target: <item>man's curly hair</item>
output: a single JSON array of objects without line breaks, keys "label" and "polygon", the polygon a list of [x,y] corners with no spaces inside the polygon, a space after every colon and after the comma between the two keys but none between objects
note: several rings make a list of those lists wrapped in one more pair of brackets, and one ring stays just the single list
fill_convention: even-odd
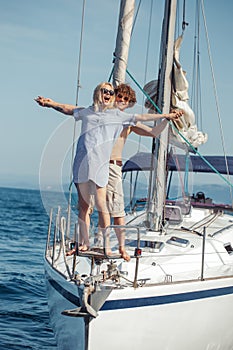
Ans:
[{"label": "man's curly hair", "polygon": [[133,107],[137,101],[136,99],[136,95],[135,91],[127,84],[123,83],[119,85],[114,89],[116,97],[119,93],[121,93],[129,97],[129,107]]}]

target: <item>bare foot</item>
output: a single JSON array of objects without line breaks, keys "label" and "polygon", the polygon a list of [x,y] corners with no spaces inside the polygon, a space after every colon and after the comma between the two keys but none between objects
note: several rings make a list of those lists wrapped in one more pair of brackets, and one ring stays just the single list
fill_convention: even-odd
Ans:
[{"label": "bare foot", "polygon": [[70,256],[76,253],[76,248],[73,248],[73,249],[67,252],[66,251],[66,256]]},{"label": "bare foot", "polygon": [[128,262],[129,260],[130,262],[130,257],[127,253],[126,250],[121,248],[120,250],[119,248],[119,251],[121,255],[121,256],[124,260]]},{"label": "bare foot", "polygon": [[110,250],[105,250],[105,254],[108,256],[114,255],[113,254],[111,250]]},{"label": "bare foot", "polygon": [[88,251],[89,249],[90,248],[86,245],[84,244],[80,246],[79,247],[79,251],[84,252]]}]

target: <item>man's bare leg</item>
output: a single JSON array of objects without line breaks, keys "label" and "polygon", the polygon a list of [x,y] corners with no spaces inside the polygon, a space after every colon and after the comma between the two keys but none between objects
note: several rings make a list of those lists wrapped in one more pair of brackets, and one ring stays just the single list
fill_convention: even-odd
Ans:
[{"label": "man's bare leg", "polygon": [[[115,231],[118,239],[119,245],[119,251],[123,259],[127,261],[130,261],[130,257],[127,253],[125,249],[125,230],[122,228],[116,228]],[[114,225],[121,225],[121,226],[125,225],[125,222],[124,217],[114,217]]]}]

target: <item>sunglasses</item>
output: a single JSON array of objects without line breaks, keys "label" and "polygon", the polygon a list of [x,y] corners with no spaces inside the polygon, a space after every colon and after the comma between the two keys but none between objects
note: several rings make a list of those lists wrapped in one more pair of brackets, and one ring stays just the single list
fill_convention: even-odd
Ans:
[{"label": "sunglasses", "polygon": [[123,95],[119,93],[118,95],[117,93],[117,97],[120,99],[124,98],[122,99],[126,102],[130,101],[129,100],[129,97],[127,96],[123,96]]},{"label": "sunglasses", "polygon": [[110,94],[110,96],[113,96],[114,95],[114,91],[113,90],[109,90],[105,88],[102,88],[101,91],[105,94]]}]

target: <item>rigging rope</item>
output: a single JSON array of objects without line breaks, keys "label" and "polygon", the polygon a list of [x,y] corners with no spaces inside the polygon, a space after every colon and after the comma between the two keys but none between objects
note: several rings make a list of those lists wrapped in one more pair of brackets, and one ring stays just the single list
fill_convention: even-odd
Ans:
[{"label": "rigging rope", "polygon": [[196,123],[202,131],[203,128],[202,125],[203,118],[202,115],[202,100],[201,98],[202,94],[201,89],[201,85],[200,58],[200,51],[199,47],[200,41],[200,5],[199,7],[200,0],[197,0],[196,11],[195,19],[196,17],[195,26],[194,46],[193,67],[192,79],[191,100],[191,106],[194,111],[195,109],[196,119],[197,119]]},{"label": "rigging rope", "polygon": [[[222,140],[222,144],[225,160],[227,172],[227,174],[229,182],[230,182],[229,168],[228,165],[226,153],[225,142],[223,133],[223,129],[221,119],[220,110],[218,100],[218,96],[217,91],[215,78],[212,60],[209,37],[208,35],[207,24],[205,15],[204,6],[203,0],[201,0],[201,6],[204,23],[205,30],[207,41],[208,51],[211,69],[213,82],[214,88],[214,92],[216,104],[218,118],[219,122],[221,139]],[[231,199],[233,205],[233,198],[232,187],[231,185],[230,189]]]},{"label": "rigging rope", "polygon": [[81,87],[80,82],[81,71],[81,67],[82,49],[83,36],[84,26],[85,8],[85,6],[86,0],[83,0],[82,16],[81,27],[80,39],[79,52],[78,65],[77,82],[76,100],[76,107],[78,104],[79,91]]},{"label": "rigging rope", "polygon": [[141,4],[142,0],[140,0],[137,8],[135,16],[132,27],[131,35],[132,37],[132,32],[133,34],[135,23],[136,25],[137,18]]},{"label": "rigging rope", "polygon": [[[147,43],[145,64],[144,81],[144,85],[146,84],[147,76],[148,65],[149,55],[149,45],[151,34],[152,16],[153,10],[152,12],[153,6],[153,0],[151,0],[150,14],[149,16],[148,33]],[[140,151],[141,147],[141,142],[142,138],[140,135],[139,139],[138,148],[138,152]],[[143,94],[142,103],[142,107],[144,104],[144,102],[145,98]],[[143,107],[142,108],[143,110]]]},{"label": "rigging rope", "polygon": [[185,30],[186,26],[188,26],[188,24],[185,20],[185,14],[186,4],[186,0],[184,0],[183,3],[183,14],[182,29],[182,36]]},{"label": "rigging rope", "polygon": [[[67,217],[67,221],[66,230],[67,237],[69,237],[70,223],[71,206],[72,198],[72,167],[74,159],[74,154],[76,135],[76,121],[74,121],[73,134],[72,142],[71,163],[70,181],[69,192],[68,200]],[[77,81],[76,100],[75,104],[77,107],[78,103],[79,93],[81,87],[80,83],[81,69],[82,47],[83,37],[84,26],[85,10],[85,6],[86,0],[83,0],[82,12],[81,27],[80,38],[79,51],[78,66]]]},{"label": "rigging rope", "polygon": [[177,155],[175,151],[173,149],[173,154],[176,166],[178,173],[179,180],[181,185],[181,189],[182,195],[184,198],[186,193],[187,193],[187,189],[185,189],[184,183],[181,175],[181,171]]},{"label": "rigging rope", "polygon": [[[200,153],[182,134],[175,126],[170,120],[169,123],[170,125],[177,133],[188,145],[193,151],[196,154],[218,175],[221,178],[232,188],[233,188],[233,184],[228,180],[220,173],[218,171],[215,167],[213,167],[205,157],[200,154]],[[127,69],[126,71],[129,76],[142,92],[149,100],[156,109],[160,115],[162,112],[160,109],[150,97],[143,89],[140,85],[134,78]]]}]

